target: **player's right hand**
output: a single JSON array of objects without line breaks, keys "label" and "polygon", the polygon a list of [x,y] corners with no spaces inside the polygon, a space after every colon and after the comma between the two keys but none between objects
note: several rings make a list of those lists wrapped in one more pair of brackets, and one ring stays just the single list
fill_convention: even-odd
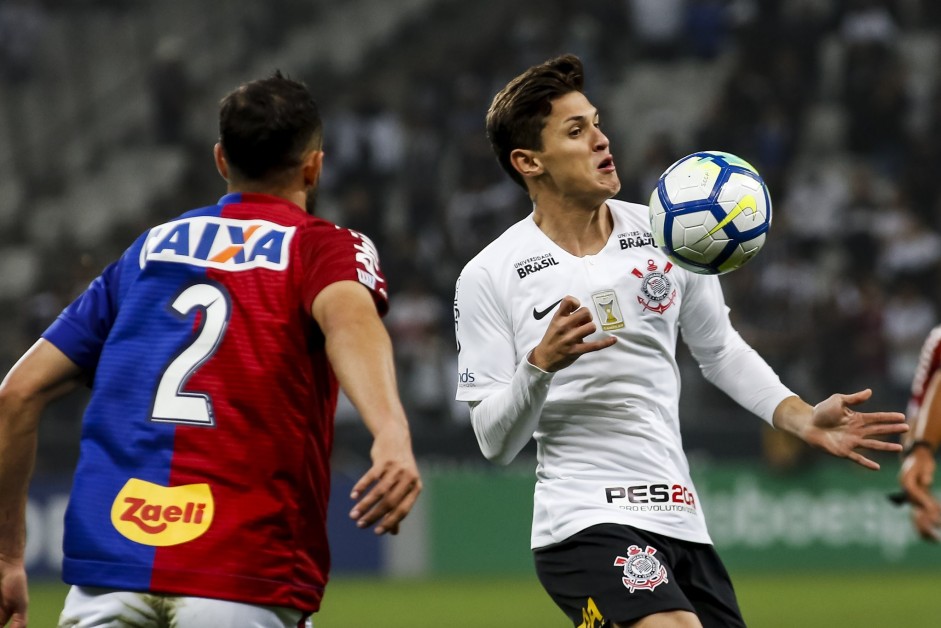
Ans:
[{"label": "player's right hand", "polygon": [[568,295],[562,299],[558,309],[553,316],[543,337],[537,346],[531,352],[529,358],[530,363],[546,372],[555,372],[572,364],[582,355],[612,346],[618,340],[613,336],[585,343],[584,339],[597,331],[597,325],[593,322],[591,311],[585,307],[580,307],[580,302],[575,297]]},{"label": "player's right hand", "polygon": [[9,626],[9,628],[25,628],[27,624],[28,593],[26,573],[22,561],[9,561],[0,555],[0,627]]},{"label": "player's right hand", "polygon": [[916,447],[904,459],[899,477],[900,484],[912,505],[912,517],[914,526],[920,537],[926,540],[937,542],[941,539],[941,506],[931,491],[936,464],[933,452],[925,447]]}]

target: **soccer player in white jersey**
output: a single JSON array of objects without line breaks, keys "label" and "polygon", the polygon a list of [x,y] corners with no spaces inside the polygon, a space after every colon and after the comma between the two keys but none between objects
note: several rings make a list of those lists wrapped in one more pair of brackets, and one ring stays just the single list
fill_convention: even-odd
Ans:
[{"label": "soccer player in white jersey", "polygon": [[730,579],[712,546],[682,446],[678,416],[680,384],[675,349],[680,332],[707,379],[764,420],[836,456],[875,470],[880,466],[858,450],[900,451],[900,446],[880,439],[906,431],[902,413],[854,411],[872,391],[833,395],[813,407],[794,394],[732,328],[717,277],[692,274],[676,266],[652,243],[646,206],[613,200],[621,185],[597,111],[583,93],[583,69],[579,58],[567,54],[526,70],[496,95],[487,115],[487,133],[501,166],[532,198],[534,213],[511,227],[466,265],[456,287],[455,311],[459,358],[458,400],[469,402],[474,429],[485,457],[505,465],[534,437],[538,447],[531,545],[540,582],[577,627],[731,627],[744,625]]}]

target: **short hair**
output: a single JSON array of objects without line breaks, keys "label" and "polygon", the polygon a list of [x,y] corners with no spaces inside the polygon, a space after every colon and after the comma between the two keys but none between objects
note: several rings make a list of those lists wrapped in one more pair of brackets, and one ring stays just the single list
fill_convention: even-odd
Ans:
[{"label": "short hair", "polygon": [[551,114],[553,101],[571,92],[582,92],[584,83],[583,64],[577,56],[567,53],[530,68],[509,82],[494,98],[486,116],[486,131],[492,148],[501,166],[517,184],[527,190],[524,178],[513,166],[510,160],[510,153],[517,148],[541,150],[542,146],[541,134],[547,117]]},{"label": "short hair", "polygon": [[233,175],[237,178],[254,181],[266,181],[275,179],[301,164],[304,155],[311,148],[319,149],[322,145],[322,122],[317,104],[304,84],[286,77],[277,70],[271,77],[250,82],[242,85],[224,97],[220,104],[219,122],[220,144]]}]

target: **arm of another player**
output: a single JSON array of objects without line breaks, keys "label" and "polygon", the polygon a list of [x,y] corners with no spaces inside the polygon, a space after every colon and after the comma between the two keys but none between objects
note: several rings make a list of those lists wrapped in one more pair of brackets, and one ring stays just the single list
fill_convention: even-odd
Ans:
[{"label": "arm of another player", "polygon": [[16,364],[0,385],[0,627],[10,622],[11,627],[26,626],[28,600],[24,559],[26,536],[26,511],[28,487],[36,456],[38,423],[43,409],[51,401],[76,387],[84,379],[81,369],[52,344],[40,339]]},{"label": "arm of another player", "polygon": [[416,462],[412,450],[409,425],[397,391],[391,340],[377,312],[373,297],[364,286],[354,281],[339,281],[324,288],[313,301],[312,314],[326,337],[326,348],[328,356],[342,388],[358,411],[374,439],[371,451],[372,466],[353,488],[352,498],[358,500],[350,514],[360,528],[377,524],[376,533],[397,533],[399,525],[414,505],[422,486]]},{"label": "arm of another player", "polygon": [[834,394],[812,407],[797,396],[789,397],[780,402],[774,411],[772,422],[775,428],[790,432],[808,443],[838,457],[846,458],[864,467],[875,470],[880,468],[879,464],[858,452],[859,448],[881,451],[896,452],[901,451],[901,444],[883,441],[879,438],[903,433],[909,430],[903,413],[894,412],[860,412],[851,408],[871,398],[872,391],[868,389],[851,394]]},{"label": "arm of another player", "polygon": [[941,371],[935,371],[930,379],[917,415],[913,418],[912,433],[907,444],[899,477],[900,484],[913,507],[912,515],[915,529],[924,540],[940,541],[939,529],[941,525],[941,506],[931,491],[936,467],[935,454],[941,441]]}]

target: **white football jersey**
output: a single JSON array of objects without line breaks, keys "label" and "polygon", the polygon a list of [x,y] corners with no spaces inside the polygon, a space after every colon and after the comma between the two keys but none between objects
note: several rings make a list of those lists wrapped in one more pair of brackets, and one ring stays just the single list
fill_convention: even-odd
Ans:
[{"label": "white football jersey", "polygon": [[572,295],[590,310],[599,330],[586,341],[612,334],[619,340],[613,346],[587,354],[554,374],[536,431],[537,461],[532,548],[562,541],[578,531],[599,523],[622,523],[677,538],[704,543],[711,542],[682,446],[678,415],[680,380],[675,351],[680,329],[695,358],[711,360],[720,372],[744,354],[750,368],[748,382],[729,386],[728,378],[708,376],[743,404],[769,421],[775,406],[791,393],[732,328],[718,278],[691,273],[673,264],[653,243],[646,206],[609,200],[615,228],[606,246],[598,254],[576,257],[564,251],[538,228],[532,215],[514,225],[467,264],[459,278],[455,298],[455,317],[459,356],[457,400],[478,402],[507,387],[519,364],[540,341],[562,297]]}]

